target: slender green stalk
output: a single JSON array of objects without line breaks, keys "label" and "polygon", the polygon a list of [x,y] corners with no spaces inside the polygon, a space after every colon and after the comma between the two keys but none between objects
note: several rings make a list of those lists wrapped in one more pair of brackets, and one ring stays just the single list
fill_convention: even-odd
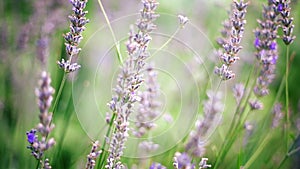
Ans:
[{"label": "slender green stalk", "polygon": [[[51,125],[54,118],[54,115],[59,101],[62,93],[62,91],[64,87],[66,79],[66,73],[65,71],[61,82],[60,85],[59,89],[54,102],[52,109],[52,117],[49,125]],[[40,160],[36,160],[38,161],[37,164],[36,169],[38,169],[40,164]],[[47,140],[48,136],[48,134],[46,137]]]},{"label": "slender green stalk", "polygon": [[285,89],[286,101],[286,120],[285,133],[286,145],[286,149],[288,152],[289,138],[289,129],[290,125],[289,108],[289,96],[288,83],[289,67],[289,46],[287,46],[286,51],[286,67],[285,78],[285,82],[286,86],[285,87],[286,91]]},{"label": "slender green stalk", "polygon": [[[59,144],[58,144],[56,149],[58,150],[57,155],[57,157],[61,157],[62,149],[63,143],[66,137],[60,137],[58,141]],[[69,100],[67,105],[67,109],[66,107],[65,112],[73,112],[73,104],[74,106],[73,102],[72,95],[71,93],[68,98]],[[63,121],[65,126],[69,126],[69,123],[70,125],[72,115],[74,115],[74,113],[64,113],[64,119],[67,119]],[[62,133],[66,134],[69,128],[70,127],[63,127],[62,129]]]},{"label": "slender green stalk", "polygon": [[[287,152],[285,156],[281,161],[277,169],[280,169],[288,158],[289,157],[300,150],[300,147],[298,147],[294,149],[293,148],[297,143],[297,138],[291,146],[289,150],[289,152]],[[300,137],[299,133],[297,137],[298,139]]]},{"label": "slender green stalk", "polygon": [[111,119],[110,120],[109,127],[106,133],[105,137],[103,141],[102,146],[101,148],[102,152],[100,155],[98,163],[98,169],[99,167],[102,168],[102,167],[105,162],[105,159],[104,161],[106,154],[107,154],[105,150],[106,142],[106,138],[109,138],[110,133],[111,135],[112,126],[113,128],[113,123],[116,117],[116,113],[113,113],[113,115]]},{"label": "slender green stalk", "polygon": [[[237,128],[239,123],[238,122],[241,117],[241,112],[240,114],[241,108],[241,106],[243,110],[246,105],[247,105],[249,99],[253,88],[255,84],[255,82],[251,87],[250,93],[249,93],[247,97],[245,97],[246,95],[244,94],[241,101],[238,104],[236,108],[235,113],[232,120],[228,131],[225,137],[225,141],[223,143],[221,147],[220,153],[218,155],[216,161],[214,165],[214,169],[218,169],[217,168],[219,164],[223,159],[224,158],[227,151],[231,146],[230,144],[234,141],[234,137],[232,137],[237,130],[239,128]],[[254,72],[256,66],[254,64],[251,71],[252,72],[250,72],[245,86],[245,90],[246,90],[250,82],[251,76],[253,73],[253,71],[255,75],[258,72]],[[245,103],[244,101],[244,106],[242,106],[242,103],[244,98],[246,98]]]},{"label": "slender green stalk", "polygon": [[98,3],[101,10],[103,14],[107,24],[110,31],[115,44],[118,56],[118,59],[121,64],[123,63],[123,59],[120,51],[120,45],[119,41],[117,41],[116,37],[111,25],[110,20],[109,20],[104,8],[102,3],[101,0],[98,0]]},{"label": "slender green stalk", "polygon": [[254,153],[251,157],[246,163],[243,167],[243,169],[248,169],[256,159],[261,153],[262,152],[264,148],[270,140],[272,135],[273,134],[269,133],[260,144],[256,151]]},{"label": "slender green stalk", "polygon": [[37,160],[37,162],[36,169],[38,169],[40,164],[40,160]]},{"label": "slender green stalk", "polygon": [[168,40],[158,49],[150,56],[153,57],[160,51],[170,43],[177,34],[181,28],[179,26],[176,30]]},{"label": "slender green stalk", "polygon": [[263,122],[262,129],[265,129],[267,127],[268,119],[272,113],[271,112],[273,109],[275,105],[278,101],[279,99],[282,95],[285,85],[285,74],[281,80],[281,81],[278,91],[276,93],[276,95],[272,103],[267,112],[270,112],[265,116],[264,120],[262,120]]},{"label": "slender green stalk", "polygon": [[[54,114],[55,112],[59,101],[62,93],[62,91],[64,87],[67,76],[67,74],[65,71],[61,82],[60,85],[59,89],[57,94],[53,105],[52,110],[53,115],[52,115],[54,118]],[[50,126],[52,122],[52,121],[51,119]]]}]

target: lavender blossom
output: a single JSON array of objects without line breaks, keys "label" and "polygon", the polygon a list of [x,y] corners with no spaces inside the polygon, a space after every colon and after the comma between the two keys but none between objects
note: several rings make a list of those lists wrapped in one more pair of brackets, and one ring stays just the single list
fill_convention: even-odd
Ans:
[{"label": "lavender blossom", "polygon": [[75,63],[72,62],[72,58],[77,56],[81,49],[78,46],[83,37],[82,38],[82,33],[85,29],[85,25],[90,21],[85,17],[88,12],[84,10],[88,1],[89,0],[70,0],[70,2],[73,6],[72,11],[73,9],[73,14],[69,15],[70,23],[71,21],[70,28],[70,32],[66,33],[64,36],[65,42],[66,40],[65,46],[66,44],[66,50],[68,57],[67,61],[66,62],[63,58],[62,60],[57,62],[60,68],[61,68],[67,73],[72,72],[77,70],[81,67],[79,64]]},{"label": "lavender blossom", "polygon": [[184,27],[188,22],[189,20],[186,16],[182,15],[178,15],[179,25],[180,23],[181,28],[185,28]]},{"label": "lavender blossom", "polygon": [[199,169],[203,169],[210,168],[213,166],[209,164],[207,164],[208,158],[202,158],[199,164]]},{"label": "lavender blossom", "polygon": [[243,140],[243,147],[246,147],[249,142],[249,137],[250,139],[253,134],[254,126],[254,125],[249,122],[246,121],[244,125],[245,134]]},{"label": "lavender blossom", "polygon": [[175,169],[195,169],[195,165],[191,163],[191,159],[187,153],[182,153],[176,152],[175,154],[174,161],[173,165]]},{"label": "lavender blossom", "polygon": [[129,56],[123,65],[119,74],[116,88],[114,89],[116,94],[108,105],[116,117],[114,120],[114,124],[116,128],[115,132],[114,132],[110,141],[109,154],[105,168],[120,168],[124,167],[120,161],[120,159],[123,153],[123,149],[125,148],[125,142],[128,136],[129,124],[129,116],[133,110],[133,104],[140,99],[137,94],[137,90],[140,86],[143,81],[143,77],[142,73],[145,63],[145,59],[150,55],[147,51],[148,45],[151,39],[149,33],[157,27],[153,22],[159,15],[155,13],[155,9],[157,8],[158,4],[155,0],[142,0],[143,5],[143,9],[141,11],[141,18],[137,22],[138,32],[135,34],[132,28],[129,35],[129,40],[127,44],[127,49]]},{"label": "lavender blossom", "polygon": [[204,117],[202,121],[198,120],[196,123],[196,130],[191,132],[187,143],[185,148],[187,152],[190,152],[193,156],[198,157],[204,156],[206,143],[204,141],[206,136],[214,121],[216,115],[223,111],[223,105],[221,101],[222,96],[221,93],[215,93],[211,91],[208,91],[207,96],[208,94],[208,99],[204,104]]},{"label": "lavender blossom", "polygon": [[139,144],[139,149],[141,153],[142,151],[142,153],[147,155],[148,154],[158,149],[159,147],[159,145],[154,143],[155,142],[149,141],[144,141],[140,143]]},{"label": "lavender blossom", "polygon": [[160,101],[157,101],[159,96],[159,86],[157,80],[157,72],[153,69],[153,65],[149,65],[146,69],[146,77],[145,82],[146,90],[138,94],[140,98],[138,111],[137,112],[135,125],[137,129],[136,131],[133,131],[133,133],[136,137],[140,137],[142,136],[148,131],[155,127],[155,123],[153,121],[159,114],[158,110],[157,109],[160,105]]},{"label": "lavender blossom", "polygon": [[87,158],[86,169],[94,169],[96,162],[96,158],[100,155],[102,151],[100,150],[101,151],[97,151],[97,150],[99,146],[99,142],[97,141],[95,141],[92,146],[92,148],[90,152],[87,156]]},{"label": "lavender blossom", "polygon": [[239,104],[244,94],[245,88],[243,84],[241,83],[237,84],[235,84],[233,88],[233,94],[235,98],[237,103]]},{"label": "lavender blossom", "polygon": [[167,169],[167,168],[159,163],[152,163],[150,167],[148,168],[151,169]]},{"label": "lavender blossom", "polygon": [[281,23],[281,26],[283,30],[283,35],[282,39],[285,44],[288,45],[292,43],[296,37],[294,36],[293,35],[293,31],[294,27],[293,22],[294,19],[290,17],[290,14],[291,10],[290,5],[291,1],[289,0],[272,0],[273,3],[275,7],[274,8],[274,9],[276,13],[280,13],[281,17],[277,20]]},{"label": "lavender blossom", "polygon": [[[54,127],[54,124],[51,124],[52,118],[52,114],[48,112],[50,107],[53,99],[52,96],[54,92],[54,89],[50,86],[51,80],[49,76],[46,72],[42,72],[40,82],[39,80],[39,84],[40,88],[36,89],[36,94],[38,98],[38,104],[40,112],[39,117],[40,121],[36,128],[31,130],[26,133],[29,146],[26,147],[31,150],[31,154],[38,160],[41,160],[45,151],[52,147],[55,143],[54,137],[47,140],[47,137]],[[38,138],[40,137],[36,134],[39,133],[41,137],[41,139]]]},{"label": "lavender blossom", "polygon": [[274,128],[278,127],[281,121],[284,116],[284,113],[282,111],[282,105],[279,103],[278,103],[274,105],[272,113],[273,117],[272,124],[272,128]]},{"label": "lavender blossom", "polygon": [[43,164],[42,168],[45,169],[52,169],[52,167],[51,166],[48,158],[46,158],[43,163]]},{"label": "lavender blossom", "polygon": [[231,79],[235,77],[235,74],[230,70],[230,66],[236,62],[240,58],[237,56],[238,52],[243,48],[239,45],[243,36],[244,31],[244,27],[246,23],[245,16],[247,11],[246,11],[248,4],[249,3],[244,3],[243,0],[239,1],[241,2],[235,1],[234,0],[232,11],[231,10],[229,21],[225,21],[223,25],[225,29],[222,32],[223,38],[219,39],[218,38],[218,42],[223,48],[224,52],[219,55],[220,59],[223,63],[221,67],[216,67],[214,73],[218,75],[222,80],[227,80]]},{"label": "lavender blossom", "polygon": [[257,100],[250,100],[249,103],[251,110],[262,110],[263,109],[263,105],[260,101],[256,99]]},{"label": "lavender blossom", "polygon": [[269,90],[268,87],[275,77],[274,73],[275,73],[276,64],[278,57],[277,44],[276,40],[278,36],[277,33],[278,26],[277,19],[277,13],[274,9],[274,5],[269,1],[268,5],[264,7],[263,12],[263,16],[262,20],[258,20],[260,27],[255,30],[255,40],[254,45],[257,51],[255,55],[261,65],[261,71],[259,76],[257,79],[256,85],[254,88],[254,92],[256,96],[261,97],[269,94]]}]

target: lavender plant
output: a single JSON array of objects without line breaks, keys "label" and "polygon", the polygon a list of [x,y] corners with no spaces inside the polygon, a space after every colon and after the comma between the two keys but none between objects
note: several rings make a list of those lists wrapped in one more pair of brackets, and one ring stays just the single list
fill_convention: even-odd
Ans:
[{"label": "lavender plant", "polygon": [[98,140],[97,142],[96,140],[93,144],[90,152],[87,156],[87,160],[86,167],[84,168],[89,169],[94,169],[94,168],[96,164],[96,158],[102,153],[101,149],[100,151],[97,151],[97,150],[99,146]]},{"label": "lavender plant", "polygon": [[[154,121],[160,118],[159,85],[157,81],[157,74],[152,65],[146,63],[172,41],[178,41],[176,30],[169,40],[151,55],[149,45],[154,37],[166,35],[155,32],[157,25],[153,23],[159,16],[156,11],[159,4],[156,0],[141,0],[142,7],[136,25],[136,30],[132,27],[130,28],[129,37],[125,47],[127,58],[122,58],[120,47],[112,28],[116,21],[112,22],[113,14],[107,15],[103,10],[107,25],[112,33],[119,60],[121,65],[111,101],[107,104],[110,110],[106,119],[107,124],[98,131],[106,129],[102,144],[97,141],[93,141],[92,147],[86,158],[86,164],[81,163],[70,167],[119,169],[132,168],[143,168],[158,169],[173,168],[177,169],[232,168],[265,168],[284,167],[287,160],[300,149],[296,147],[297,137],[292,129],[291,106],[289,101],[288,78],[291,61],[289,57],[289,48],[295,40],[294,31],[294,20],[291,16],[291,0],[268,0],[263,8],[261,19],[257,20],[258,26],[254,31],[254,55],[258,64],[253,64],[253,71],[249,71],[243,68],[244,74],[238,75],[239,71],[233,72],[233,66],[239,59],[241,64],[249,64],[242,61],[246,58],[239,56],[241,49],[247,47],[242,45],[242,39],[249,36],[245,32],[247,10],[252,11],[249,2],[234,0],[231,4],[229,19],[223,23],[222,37],[216,41],[223,48],[218,51],[218,58],[222,63],[210,71],[215,73],[221,80],[216,89],[200,86],[202,94],[200,98],[198,111],[200,117],[187,135],[169,150],[165,150],[153,157],[149,157],[153,151],[164,149],[160,144],[152,140],[152,134],[157,134],[155,128],[171,125],[160,121]],[[62,96],[63,88],[66,74],[77,70],[81,67],[76,60],[81,49],[79,46],[85,26],[90,21],[86,18],[87,12],[85,8],[88,0],[70,0],[73,13],[69,16],[70,24],[70,31],[64,35],[67,57],[57,62],[58,66],[63,69],[64,77],[61,83],[53,105],[52,104],[54,89],[51,85],[51,79],[48,73],[42,72],[36,95],[38,97],[39,117],[40,122],[37,126],[26,133],[29,151],[39,163],[37,167],[51,169],[50,159],[55,158],[65,160],[65,156],[60,153],[62,146],[68,146],[70,140],[59,142],[60,146],[56,155],[46,157],[45,153],[57,143],[53,138],[48,138],[54,128],[53,115],[55,111],[62,111],[57,109],[58,105],[65,106]],[[286,63],[286,73],[278,90],[269,87],[277,78],[276,73],[281,70],[275,67],[281,58],[279,38],[283,40],[287,50]],[[136,153],[141,156],[134,159],[124,157],[127,139],[131,136],[135,139],[143,139],[137,147]],[[47,61],[46,57],[49,43],[48,36],[41,36],[37,44],[37,52],[43,67]],[[29,40],[25,30],[20,37],[18,51],[24,50]],[[178,15],[180,28],[187,27],[189,32],[192,24],[186,24],[191,20],[183,15]],[[224,99],[224,91],[220,91],[221,87],[227,85],[232,88],[233,98]],[[285,106],[280,104],[284,85],[286,90],[285,98],[286,102]],[[173,131],[165,140],[172,139],[182,131]],[[238,82],[247,72],[249,77],[246,82]],[[135,122],[130,121],[134,112],[136,115]],[[73,126],[66,125],[65,128],[74,131]],[[286,139],[277,139],[283,132]],[[171,115],[176,114],[176,108],[170,110]],[[167,104],[179,105],[176,98],[174,102]],[[173,51],[175,43],[167,47]],[[173,74],[183,73],[178,70],[174,70]],[[104,8],[101,1],[99,1],[100,8]],[[267,159],[269,164],[262,164]],[[0,96],[0,111],[2,101]],[[226,120],[220,124],[220,119]],[[71,136],[77,137],[77,132]],[[280,143],[285,143],[283,149]],[[109,4],[113,2],[105,2],[105,5]],[[159,20],[159,24],[166,24]],[[174,62],[167,62],[168,66]],[[193,88],[190,92],[197,92]],[[285,122],[281,121],[285,115]],[[1,34],[0,40],[4,41]],[[154,43],[161,44],[158,40]],[[272,151],[268,148],[272,145]],[[282,34],[278,33],[282,29]],[[285,113],[281,110],[285,108]],[[67,130],[63,130],[65,135]],[[114,4],[115,9],[118,5]],[[3,37],[7,42],[7,38]]]},{"label": "lavender plant", "polygon": [[85,17],[88,12],[84,10],[88,1],[86,0],[70,0],[70,2],[73,6],[72,11],[73,9],[73,14],[69,16],[70,22],[70,32],[69,32],[64,35],[64,39],[66,40],[65,46],[66,44],[66,50],[68,57],[67,61],[66,62],[63,58],[62,60],[57,62],[57,63],[61,69],[62,68],[66,73],[72,72],[77,70],[81,67],[78,63],[74,62],[73,64],[73,57],[76,57],[82,48],[77,47],[82,39],[82,33],[85,29],[85,25],[90,21]]},{"label": "lavender plant", "polygon": [[115,130],[112,135],[110,142],[109,151],[109,155],[107,159],[107,165],[105,165],[105,168],[124,168],[124,165],[120,161],[123,154],[123,150],[125,147],[125,142],[128,136],[129,124],[129,117],[133,110],[132,109],[134,103],[139,99],[137,95],[137,90],[140,86],[143,81],[143,76],[142,72],[145,64],[145,59],[150,55],[147,51],[148,45],[151,39],[150,32],[157,27],[152,23],[159,15],[155,13],[155,9],[157,8],[158,4],[155,0],[145,0],[147,1],[142,1],[143,5],[143,9],[141,11],[141,18],[137,22],[138,33],[134,33],[133,29],[130,30],[129,39],[127,45],[127,50],[129,55],[127,59],[121,69],[121,73],[119,74],[117,82],[117,86],[115,89],[116,96],[114,96],[109,104],[109,106],[113,114],[111,121],[113,121],[113,125],[115,125]]},{"label": "lavender plant", "polygon": [[191,133],[189,137],[188,141],[185,147],[186,152],[188,152],[194,157],[203,157],[205,154],[205,149],[207,136],[209,136],[209,132],[214,125],[210,125],[212,124],[216,124],[216,122],[215,117],[219,115],[220,117],[223,109],[223,105],[221,101],[222,95],[220,92],[216,93],[212,91],[208,91],[207,96],[208,96],[208,100],[204,102],[203,108],[204,115],[203,119],[196,122],[196,130],[192,132]]},{"label": "lavender plant", "polygon": [[157,83],[157,73],[154,69],[152,65],[149,65],[146,69],[146,81],[145,79],[146,90],[142,92],[141,91],[138,95],[140,98],[140,103],[139,108],[137,112],[135,125],[137,129],[132,133],[137,137],[141,137],[151,130],[154,126],[155,128],[155,124],[153,121],[159,114],[158,110],[157,110],[160,106],[160,102],[158,101],[159,91],[159,87]]},{"label": "lavender plant", "polygon": [[[50,82],[51,84],[51,79],[47,73],[46,72],[42,72],[40,81],[39,82],[39,87],[36,91],[36,95],[38,98],[38,105],[40,112],[39,117],[40,121],[36,127],[36,128],[32,129],[26,133],[29,145],[27,148],[31,150],[31,154],[38,160],[40,164],[42,164],[43,168],[51,168],[48,158],[44,161],[43,159],[45,151],[49,149],[54,146],[55,142],[54,138],[50,138],[50,139],[47,138],[49,134],[53,129],[54,128],[54,124],[50,123],[52,122],[52,115],[49,111],[50,106],[53,99],[52,94],[54,93],[54,89],[51,87]],[[38,137],[40,136],[41,138]]]},{"label": "lavender plant", "polygon": [[223,80],[227,80],[231,79],[235,77],[235,74],[230,70],[230,66],[236,62],[239,58],[237,55],[239,51],[243,48],[239,45],[241,43],[241,39],[243,36],[244,31],[244,27],[246,23],[245,17],[246,15],[248,3],[244,3],[243,0],[239,1],[241,2],[235,1],[234,0],[233,8],[231,11],[229,20],[225,21],[223,25],[224,25],[224,29],[222,32],[223,38],[218,39],[218,42],[223,48],[224,53],[220,52],[219,58],[223,63],[221,67],[216,67],[215,70],[215,74],[217,74]]}]

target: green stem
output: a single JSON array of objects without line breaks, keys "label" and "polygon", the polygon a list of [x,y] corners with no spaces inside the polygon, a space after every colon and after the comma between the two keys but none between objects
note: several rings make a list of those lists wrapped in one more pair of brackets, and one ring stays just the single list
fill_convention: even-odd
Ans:
[{"label": "green stem", "polygon": [[[52,110],[53,115],[51,116],[55,116],[54,115],[55,112],[59,101],[62,93],[62,91],[64,87],[67,75],[67,74],[65,71],[61,82],[60,85],[59,89],[57,94],[53,105]],[[50,125],[51,125],[52,121],[51,119]],[[53,119],[53,117],[51,118]]]},{"label": "green stem", "polygon": [[37,160],[37,162],[36,169],[38,169],[40,164],[40,160]]},{"label": "green stem", "polygon": [[[60,86],[54,102],[52,109],[52,116],[51,120],[49,124],[50,127],[52,123],[53,122],[54,116],[58,103],[58,102],[60,99],[62,93],[62,89],[63,90],[66,79],[66,73],[64,72],[63,78],[60,84]],[[38,160],[37,168],[35,169],[39,169],[38,168],[40,164],[40,160]],[[47,134],[45,139],[47,140],[48,136]]]},{"label": "green stem", "polygon": [[119,41],[117,41],[116,37],[111,25],[110,20],[109,20],[104,8],[102,3],[101,0],[98,0],[98,3],[103,14],[107,24],[110,31],[115,44],[118,56],[118,59],[121,64],[123,63],[123,59],[120,51],[120,45]]},{"label": "green stem", "polygon": [[[242,104],[242,103],[246,95],[244,94],[241,101],[238,104],[236,108],[235,113],[232,120],[228,131],[225,137],[226,140],[223,143],[219,154],[214,165],[214,169],[216,169],[221,161],[222,161],[226,154],[224,154],[228,151],[225,151],[231,147],[231,142],[233,142],[235,138],[233,136],[236,131],[237,131],[239,122],[238,124],[239,119],[241,119],[241,114],[240,112],[242,107],[242,111],[244,109],[247,104],[251,94],[253,88],[255,84],[255,83],[251,86],[250,90],[251,89],[250,93],[247,96],[243,107]],[[250,82],[251,76],[255,70],[255,66],[254,64],[251,71],[249,74],[245,87],[245,92]]]},{"label": "green stem", "polygon": [[286,149],[288,152],[289,136],[289,126],[290,122],[289,111],[289,96],[288,83],[289,67],[289,46],[287,46],[286,53],[286,65],[285,80],[286,86],[285,90],[286,98],[286,124],[285,129],[286,127],[285,133],[286,145]]},{"label": "green stem", "polygon": [[116,116],[115,112],[110,120],[109,127],[106,133],[105,137],[103,141],[102,146],[101,148],[102,152],[100,155],[98,163],[98,168],[100,167],[101,169],[102,167],[105,162],[106,161],[102,161],[105,159],[106,153],[105,149],[106,143],[106,138],[108,138],[110,134],[113,124],[114,121],[116,117]]},{"label": "green stem", "polygon": [[281,81],[278,91],[277,90],[276,95],[272,103],[267,112],[269,112],[265,117],[263,121],[262,129],[266,129],[264,128],[268,127],[269,121],[270,121],[269,119],[272,114],[272,111],[275,105],[278,101],[279,99],[282,95],[283,91],[285,87],[285,75],[284,75]]},{"label": "green stem", "polygon": [[286,153],[285,157],[281,160],[280,164],[277,169],[280,169],[288,158],[289,157],[300,150],[300,147],[298,147],[295,149],[292,148],[297,144],[297,141],[300,136],[299,133],[297,137],[297,138],[292,145],[289,150],[290,151]]},{"label": "green stem", "polygon": [[254,153],[251,157],[246,163],[243,167],[243,169],[246,169],[250,167],[251,165],[261,153],[264,148],[270,140],[271,138],[271,134],[269,133],[260,144],[256,151]]},{"label": "green stem", "polygon": [[166,46],[170,43],[177,34],[181,28],[179,26],[176,30],[168,40],[158,49],[150,56],[153,57],[154,56]]}]

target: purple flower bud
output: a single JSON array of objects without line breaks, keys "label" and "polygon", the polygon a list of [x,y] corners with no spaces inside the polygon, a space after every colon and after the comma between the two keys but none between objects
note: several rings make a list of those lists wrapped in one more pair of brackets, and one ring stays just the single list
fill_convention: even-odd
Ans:
[{"label": "purple flower bud", "polygon": [[277,45],[276,42],[272,42],[269,48],[271,49],[269,50],[276,50]]},{"label": "purple flower bud", "polygon": [[260,39],[257,37],[254,42],[254,46],[257,48],[261,47],[260,46]]},{"label": "purple flower bud", "polygon": [[36,130],[33,129],[26,133],[27,135],[27,141],[31,144],[33,144],[36,140],[36,134],[35,136]]},{"label": "purple flower bud", "polygon": [[272,57],[271,64],[276,64],[278,59],[278,56],[276,55]]},{"label": "purple flower bud", "polygon": [[281,3],[279,3],[277,7],[277,9],[279,12],[283,11],[283,4]]},{"label": "purple flower bud", "polygon": [[167,168],[159,163],[152,163],[150,167],[148,168],[151,169],[165,169]]}]

